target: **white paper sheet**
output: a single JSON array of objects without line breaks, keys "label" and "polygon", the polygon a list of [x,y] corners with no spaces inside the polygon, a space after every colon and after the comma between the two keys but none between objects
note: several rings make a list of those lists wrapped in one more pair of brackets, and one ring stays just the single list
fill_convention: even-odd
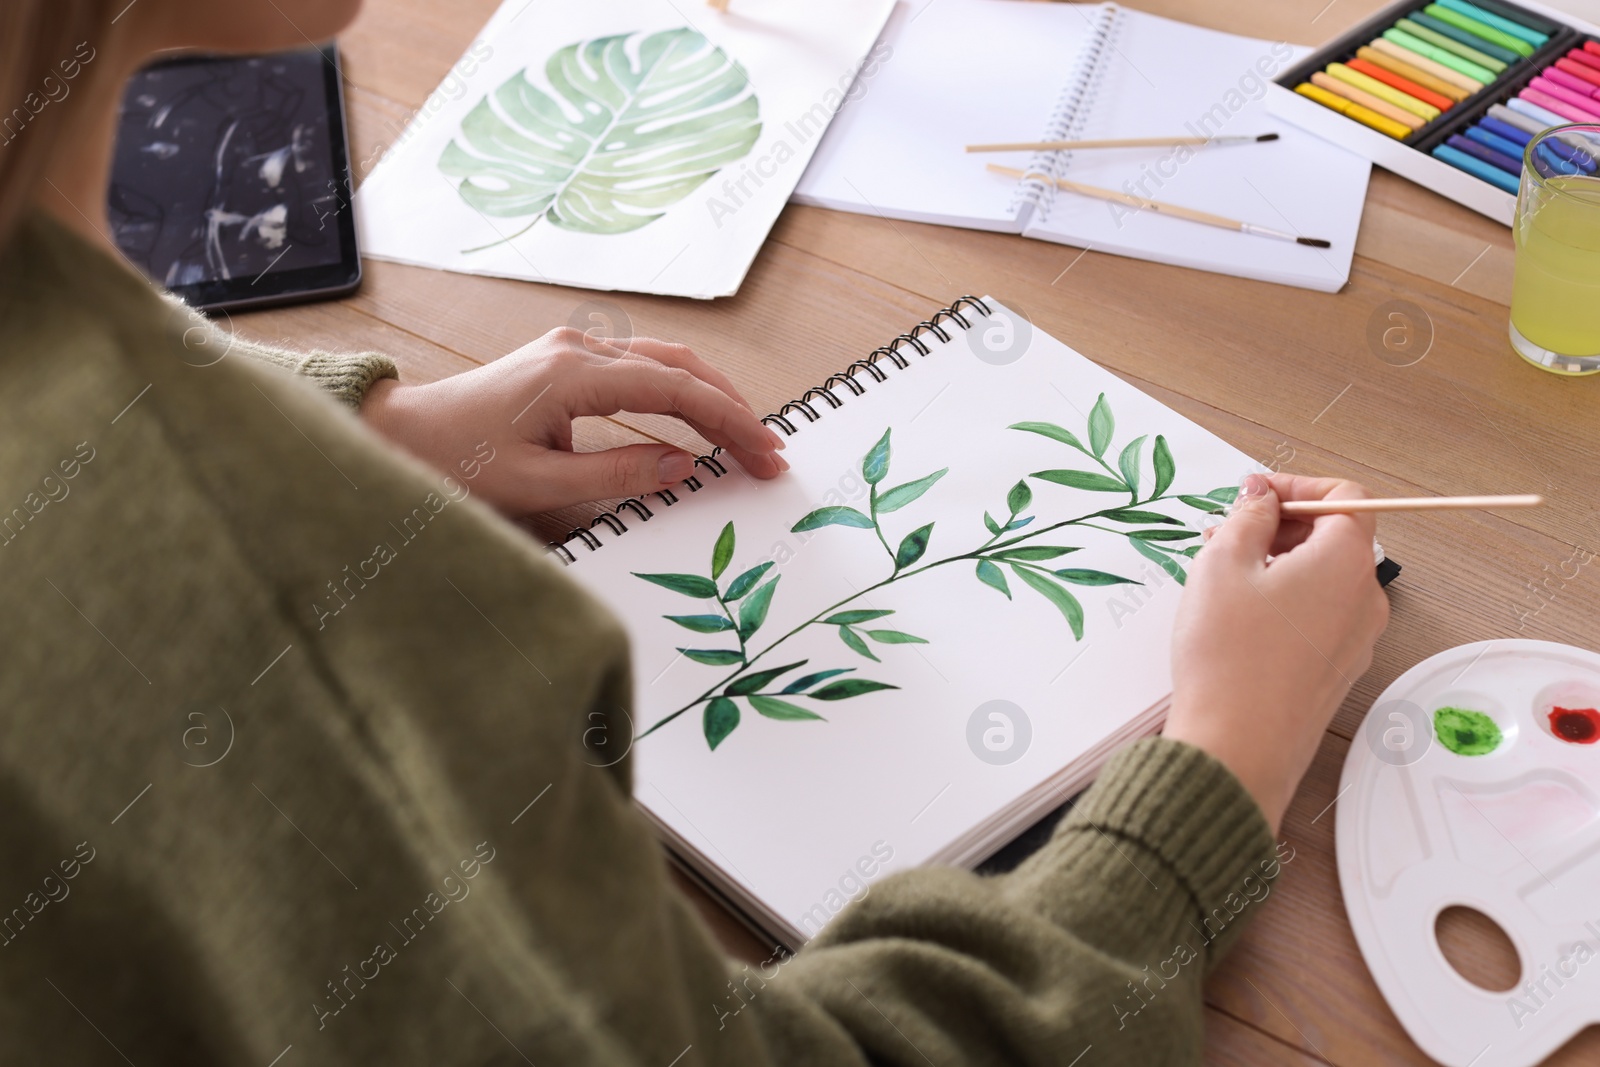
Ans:
[{"label": "white paper sheet", "polygon": [[1212,31],[1124,9],[1122,27],[1104,61],[1100,87],[1079,134],[1085,139],[1162,136],[1225,136],[1279,133],[1275,142],[1231,146],[1079,151],[1060,161],[1059,177],[1203,211],[1289,233],[1332,241],[1332,248],[1322,249],[1225,230],[1062,192],[1045,200],[1049,208],[1035,214],[1024,232],[1029,236],[1166,263],[1332,292],[1347,281],[1370,171],[1367,160],[1270,115],[1265,105],[1266,84],[1310,50]]},{"label": "white paper sheet", "polygon": [[[1122,8],[1103,47],[1093,31],[1106,5],[1039,4],[1012,0],[916,0],[899,4],[879,47],[889,55],[840,113],[795,192],[797,202],[889,218],[1004,231],[1128,256],[1326,291],[1337,291],[1347,279],[1371,169],[1364,159],[1268,115],[1265,85],[1306,50],[1212,31]],[[1331,249],[1317,249],[1206,226],[1064,193],[1044,193],[1038,211],[1021,202],[1018,182],[987,172],[987,162],[1025,170],[1036,163],[1034,153],[966,154],[967,144],[1035,141],[1065,134],[1075,139],[1258,134],[1279,132],[1278,142],[1228,147],[1085,150],[1057,160],[1062,177],[1333,243]],[[1075,91],[1078,73],[1091,61],[1097,73],[1081,100]],[[1075,121],[1052,128],[1057,105]]]},{"label": "white paper sheet", "polygon": [[[841,905],[840,886],[928,862],[989,851],[999,816],[1080,760],[1103,758],[1109,740],[1149,727],[1169,690],[1169,638],[1180,585],[1135,547],[1131,531],[1178,552],[1197,543],[1204,512],[1175,498],[1234,486],[1256,465],[1233,448],[992,302],[995,314],[897,369],[858,398],[839,386],[840,409],[818,400],[820,421],[800,424],[787,449],[791,473],[759,483],[735,467],[668,508],[652,496],[648,523],[625,511],[627,534],[598,533],[604,545],[592,553],[574,541],[571,574],[623,618],[632,640],[636,688],[634,732],[641,734],[687,704],[690,709],[632,744],[637,800],[681,843],[782,930],[808,938]],[[850,669],[805,690],[861,677],[900,687],[834,700],[779,695],[827,721],[779,721],[737,698],[741,720],[712,750],[702,696],[731,684],[741,666],[695,663],[677,650],[736,650],[737,632],[696,633],[664,617],[718,615],[720,604],[640,579],[639,574],[685,574],[711,579],[715,544],[731,521],[735,550],[714,584],[724,597],[738,575],[769,562],[759,584],[777,579],[765,620],[742,640],[753,670],[806,660],[759,690],[770,694],[814,671]],[[1011,595],[979,580],[977,556],[921,567],[1016,539],[1010,548],[1072,548],[1050,560],[1018,561],[1074,577],[1046,579],[1073,595],[1082,612],[1082,640],[1075,639],[1067,615],[1002,561],[993,561]],[[838,524],[795,533],[801,517],[828,506],[873,513],[864,457],[890,428],[888,471],[877,496],[948,468],[920,497],[880,516],[882,532]],[[1124,477],[1119,457],[1137,439],[1138,492],[1077,489],[1030,476],[1045,470],[1082,470],[1106,479]],[[1109,432],[1103,460],[1039,433],[1007,428],[1024,420],[1056,423],[1093,450],[1092,417]],[[864,657],[826,619],[841,611],[884,611],[851,627],[880,663]],[[925,555],[897,570],[889,552],[932,523]],[[1002,529],[1011,522],[1009,495],[1020,481],[1029,487],[1016,519],[1034,518],[997,538],[986,526],[985,511]],[[1051,530],[1052,524],[1137,502],[1141,510],[1169,515],[1102,516]],[[1174,478],[1157,493],[1157,436],[1174,460]],[[996,721],[978,709],[998,699],[1021,710]],[[1099,571],[1143,584],[1089,585]],[[885,630],[912,635],[927,643],[897,643]],[[1111,424],[1092,414],[1102,392]],[[737,620],[751,592],[728,608]],[[841,368],[859,354],[840,351]]]},{"label": "white paper sheet", "polygon": [[[439,106],[424,110],[356,194],[363,252],[371,256],[444,269],[587,287],[708,298],[735,292],[889,14],[893,0],[742,0],[728,13],[667,0],[609,0],[576,4],[552,0],[508,0],[435,98]],[[557,91],[546,65],[563,47],[614,35],[633,35],[619,51],[623,75],[583,97]],[[530,107],[574,126],[587,110],[594,129],[571,140],[571,132],[535,131],[498,97],[487,106],[498,122],[477,121],[477,136],[462,127],[470,112],[517,78],[533,87]],[[682,139],[652,154],[650,147],[614,156],[600,166],[614,175],[626,171],[621,184],[563,180],[563,175],[596,171],[594,160],[627,136],[637,143],[712,115],[724,136]],[[651,164],[667,152],[677,169],[669,177],[686,183],[715,166],[716,172],[683,196],[658,196],[659,205],[615,208],[604,202],[612,190],[633,194],[663,168]],[[706,92],[703,105],[668,120],[631,126],[628,109],[689,99],[692,92]],[[705,38],[687,38],[657,66],[651,66],[649,34],[686,28]],[[515,182],[563,191],[542,217],[532,194],[513,205],[502,195]],[[707,63],[705,80],[662,92],[663,78],[689,64]],[[440,165],[452,141],[462,157],[491,163],[469,176]],[[635,92],[626,91],[629,71],[656,70]],[[537,158],[567,148],[566,159],[552,164]],[[574,66],[580,81],[593,73],[581,58]],[[708,61],[711,47],[722,49],[724,61]],[[476,204],[463,197],[462,185],[472,186]],[[651,218],[630,232],[609,232]]]}]

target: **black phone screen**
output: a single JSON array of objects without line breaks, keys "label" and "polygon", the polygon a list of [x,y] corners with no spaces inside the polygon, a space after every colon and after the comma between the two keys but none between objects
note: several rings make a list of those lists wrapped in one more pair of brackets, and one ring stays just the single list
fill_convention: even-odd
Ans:
[{"label": "black phone screen", "polygon": [[350,204],[349,170],[337,60],[330,47],[259,56],[183,58],[156,63],[134,76],[125,89],[108,198],[112,235],[124,255],[152,279],[197,306],[208,308],[248,306],[351,291],[359,283],[360,271]]}]

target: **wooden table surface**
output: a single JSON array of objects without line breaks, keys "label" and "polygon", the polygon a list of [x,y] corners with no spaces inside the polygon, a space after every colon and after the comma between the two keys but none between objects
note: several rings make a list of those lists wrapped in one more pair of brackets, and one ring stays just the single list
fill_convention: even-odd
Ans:
[{"label": "wooden table surface", "polygon": [[[1295,473],[1356,477],[1382,496],[1542,491],[1552,506],[1509,514],[1385,515],[1379,537],[1406,572],[1391,589],[1393,618],[1373,665],[1338,713],[1282,830],[1296,854],[1241,944],[1207,986],[1209,1063],[1427,1064],[1370,980],[1346,919],[1336,875],[1332,805],[1343,760],[1365,710],[1389,681],[1422,658],[1463,642],[1519,636],[1595,646],[1600,589],[1590,569],[1564,581],[1562,562],[1600,539],[1587,456],[1600,452],[1599,379],[1565,380],[1522,364],[1505,340],[1514,255],[1508,229],[1387,173],[1375,170],[1349,285],[1334,296],[1163,266],[1010,236],[909,224],[790,206],[784,213],[737,296],[710,303],[583,291],[368,262],[365,287],[354,299],[235,317],[242,335],[292,344],[387,350],[412,382],[468,371],[567,322],[591,301],[625,317],[634,333],[684,341],[724,368],[756,407],[769,411],[962,293],[992,294],[1027,312],[1033,322],[1268,465]],[[343,39],[356,176],[359,182],[461,55],[498,0],[373,0]],[[1329,39],[1381,7],[1377,0],[1137,0],[1132,6],[1214,28],[1309,45]],[[577,445],[586,450],[650,438],[707,449],[667,418],[622,416],[581,422]],[[1412,364],[1370,340],[1391,301],[1405,301],[1425,357]],[[769,952],[707,899],[690,891],[728,951],[755,962]],[[1505,965],[1485,933],[1469,924],[1447,931],[1481,966]],[[1600,1028],[1592,1026],[1548,1062],[1600,1063]],[[592,512],[577,510],[538,523],[541,535],[555,535]],[[802,326],[827,321],[825,334]]]}]

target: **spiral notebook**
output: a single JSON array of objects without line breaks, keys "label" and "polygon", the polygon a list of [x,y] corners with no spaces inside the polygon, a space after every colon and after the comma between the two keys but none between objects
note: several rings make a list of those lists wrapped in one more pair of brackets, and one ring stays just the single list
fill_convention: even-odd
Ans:
[{"label": "spiral notebook", "polygon": [[[1308,50],[1217,32],[1115,6],[1021,2],[1017,0],[915,0],[898,4],[874,54],[887,57],[863,70],[793,195],[801,203],[889,218],[1006,232],[1143,259],[1325,291],[1337,291],[1347,280],[1370,172],[1368,161],[1269,115],[1264,100],[1270,80]],[[1333,243],[1325,250],[1232,232],[1067,193],[1038,178],[1018,182],[988,172],[988,162],[1107,188]],[[1278,141],[1240,146],[1126,149],[1046,153],[966,154],[966,144],[1137,137],[1257,135],[1278,132]]]},{"label": "spiral notebook", "polygon": [[991,298],[964,298],[818,385],[765,421],[787,436],[790,473],[759,483],[724,455],[706,456],[683,488],[625,502],[555,548],[575,578],[622,618],[632,640],[636,720],[588,723],[586,753],[597,766],[631,755],[636,799],[685,868],[772,937],[794,948],[887,873],[924,864],[975,865],[1085,786],[1117,746],[1158,728],[1169,696],[1169,641],[1175,605],[1206,521],[1230,502],[1243,475],[1259,468],[1241,453],[1033,326]]}]

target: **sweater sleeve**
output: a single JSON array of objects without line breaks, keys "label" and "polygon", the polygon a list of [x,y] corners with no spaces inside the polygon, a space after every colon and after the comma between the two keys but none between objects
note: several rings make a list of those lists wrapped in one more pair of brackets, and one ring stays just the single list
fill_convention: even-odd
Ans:
[{"label": "sweater sleeve", "polygon": [[[1008,875],[988,878],[952,869],[914,871],[888,879],[836,919],[818,939],[777,971],[748,1005],[778,1047],[810,1044],[818,1053],[805,1062],[869,1062],[881,1064],[1023,1064],[1067,1062],[1092,1047],[1096,1064],[1199,1064],[1203,1041],[1202,983],[1267,895],[1281,865],[1259,807],[1227,769],[1202,751],[1179,742],[1151,738],[1119,753],[1041,851]],[[753,1021],[724,1017],[724,1027]]]},{"label": "sweater sleeve", "polygon": [[[399,379],[398,369],[390,357],[374,352],[334,353],[320,350],[304,351],[280,347],[243,339],[235,333],[224,335],[215,324],[171,294],[165,294],[164,298],[173,309],[192,321],[191,329],[204,330],[207,340],[203,343],[216,345],[226,354],[278,367],[306,380],[348,407],[359,408],[368,391],[375,382],[388,378]],[[185,345],[195,343],[186,337]]]}]

